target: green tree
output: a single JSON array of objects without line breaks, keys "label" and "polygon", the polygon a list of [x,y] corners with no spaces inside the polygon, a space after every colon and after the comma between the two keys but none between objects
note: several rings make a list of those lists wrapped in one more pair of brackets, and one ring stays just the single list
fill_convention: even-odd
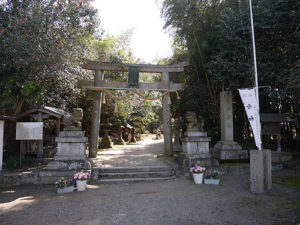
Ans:
[{"label": "green tree", "polygon": [[[219,122],[219,93],[222,89],[234,91],[234,103],[235,137],[238,141],[249,137],[249,127],[237,89],[253,86],[253,72],[252,52],[248,1],[220,0],[207,1],[191,0],[165,0],[162,13],[166,21],[165,28],[173,29],[177,52],[176,58],[179,58],[178,54],[182,49],[182,55],[187,55],[190,60],[190,65],[183,79],[186,84],[186,88],[182,95],[182,100],[178,107],[180,111],[189,108],[199,112],[206,120],[206,128],[214,140],[218,140]],[[297,20],[297,1],[289,0],[285,1],[267,0],[253,1],[253,8],[257,53],[259,80],[259,86],[271,86],[260,90],[261,112],[274,112],[289,113],[295,118],[299,117],[298,101],[295,96],[299,89],[299,78],[297,74],[299,70],[299,36],[299,24]]]},{"label": "green tree", "polygon": [[0,99],[0,111],[7,113],[17,113],[27,104],[42,104],[42,103],[59,106],[65,106],[74,99],[69,97],[74,94],[74,84],[78,77],[82,76],[79,67],[79,63],[84,51],[85,45],[85,38],[94,33],[97,25],[96,10],[92,8],[89,1],[45,0],[21,1],[13,0],[1,1],[0,8]]}]

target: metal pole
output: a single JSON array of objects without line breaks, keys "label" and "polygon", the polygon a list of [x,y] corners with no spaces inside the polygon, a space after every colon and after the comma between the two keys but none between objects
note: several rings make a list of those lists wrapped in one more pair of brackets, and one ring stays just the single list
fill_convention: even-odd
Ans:
[{"label": "metal pole", "polygon": [[[251,26],[252,39],[253,51],[254,69],[255,80],[255,84],[256,96],[257,105],[258,115],[260,115],[259,103],[259,99],[258,82],[257,68],[256,55],[255,39],[254,28],[253,20],[252,5],[252,1],[250,0],[249,1],[250,14]],[[261,150],[261,144],[258,149]],[[259,127],[260,125],[260,120],[259,122]],[[258,128],[261,130],[261,127]]]}]

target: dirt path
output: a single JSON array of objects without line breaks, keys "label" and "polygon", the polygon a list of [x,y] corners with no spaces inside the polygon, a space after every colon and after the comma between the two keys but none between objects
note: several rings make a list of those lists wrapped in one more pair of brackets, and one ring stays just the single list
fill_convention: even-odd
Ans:
[{"label": "dirt path", "polygon": [[[259,195],[252,194],[249,190],[249,172],[241,175],[222,176],[220,186],[206,185],[195,185],[191,178],[181,177],[173,180],[145,183],[123,184],[88,185],[88,190],[84,192],[77,192],[61,195],[56,195],[54,185],[48,185],[36,186],[32,185],[7,188],[0,188],[0,225],[69,225],[73,224],[86,225],[130,225],[134,224],[141,225],[223,225],[293,225],[300,222],[300,187],[288,187],[278,184],[273,184],[272,192]],[[154,142],[150,140],[144,143],[144,147],[130,146],[122,147],[119,153],[113,154],[103,153],[106,166],[132,165],[131,158],[138,162],[163,163],[153,156],[162,152],[162,142]],[[275,176],[293,174],[295,171],[286,170],[272,173]],[[145,150],[147,145],[149,152]],[[126,158],[131,159],[126,162]]]},{"label": "dirt path", "polygon": [[155,156],[163,154],[163,150],[164,146],[163,143],[163,139],[157,140],[153,140],[153,136],[149,136],[142,141],[134,144],[114,147],[110,150],[104,151],[97,154],[103,161],[103,167],[124,167],[147,166],[164,166],[167,165],[160,160]]}]

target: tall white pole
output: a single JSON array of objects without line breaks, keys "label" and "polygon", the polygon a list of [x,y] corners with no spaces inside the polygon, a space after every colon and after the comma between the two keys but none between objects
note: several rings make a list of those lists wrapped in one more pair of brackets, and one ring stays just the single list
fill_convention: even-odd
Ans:
[{"label": "tall white pole", "polygon": [[[253,20],[252,5],[252,1],[250,0],[249,1],[250,14],[251,26],[252,39],[253,51],[254,69],[255,80],[255,84],[256,96],[257,105],[258,115],[260,115],[259,103],[259,99],[258,82],[257,68],[256,55],[255,39],[254,28]],[[261,145],[257,148],[260,150],[261,150]],[[259,129],[261,130],[260,124],[260,120],[259,123]]]}]

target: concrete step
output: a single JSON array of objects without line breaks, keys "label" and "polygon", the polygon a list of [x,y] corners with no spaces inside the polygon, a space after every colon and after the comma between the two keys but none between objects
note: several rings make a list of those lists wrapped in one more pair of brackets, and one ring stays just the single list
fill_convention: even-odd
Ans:
[{"label": "concrete step", "polygon": [[99,171],[101,173],[118,173],[143,172],[157,172],[168,171],[172,171],[172,168],[168,166],[140,166],[138,167],[106,167],[108,168],[101,167]]},{"label": "concrete step", "polygon": [[173,176],[168,176],[170,177],[159,177],[137,178],[133,178],[115,179],[102,179],[95,181],[96,183],[103,184],[121,183],[131,183],[146,182],[150,182],[166,180],[174,179],[177,177]]},{"label": "concrete step", "polygon": [[100,179],[112,179],[129,178],[140,178],[159,177],[168,177],[173,176],[175,175],[174,171],[170,170],[169,171],[149,172],[127,172],[109,173],[100,173],[99,176]]}]

